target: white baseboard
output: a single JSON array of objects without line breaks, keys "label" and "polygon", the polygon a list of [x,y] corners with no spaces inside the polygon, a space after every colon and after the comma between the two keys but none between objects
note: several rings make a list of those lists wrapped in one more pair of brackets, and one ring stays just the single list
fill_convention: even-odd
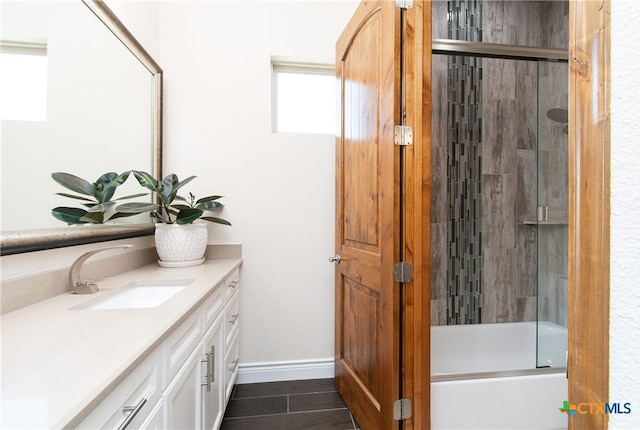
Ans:
[{"label": "white baseboard", "polygon": [[296,361],[276,362],[239,364],[239,366],[236,384],[240,384],[308,379],[334,378],[334,358],[329,359],[306,360]]}]

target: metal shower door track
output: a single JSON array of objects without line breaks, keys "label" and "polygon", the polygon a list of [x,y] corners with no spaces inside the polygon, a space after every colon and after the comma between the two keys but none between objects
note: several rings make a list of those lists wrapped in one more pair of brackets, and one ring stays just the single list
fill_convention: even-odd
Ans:
[{"label": "metal shower door track", "polygon": [[432,44],[432,53],[437,54],[462,55],[512,59],[537,60],[568,62],[569,55],[568,50],[525,46],[464,41],[444,39],[433,39]]}]

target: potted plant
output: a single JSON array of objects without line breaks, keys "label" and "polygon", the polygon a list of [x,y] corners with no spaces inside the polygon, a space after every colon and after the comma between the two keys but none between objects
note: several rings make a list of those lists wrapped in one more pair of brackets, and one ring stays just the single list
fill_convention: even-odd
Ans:
[{"label": "potted plant", "polygon": [[102,175],[93,183],[72,174],[63,172],[52,173],[52,178],[58,183],[69,190],[81,194],[55,193],[58,195],[80,201],[86,209],[74,207],[57,207],[52,209],[52,214],[55,218],[68,224],[102,224],[115,219],[135,215],[135,213],[125,213],[114,210],[115,202],[119,200],[129,199],[144,196],[145,193],[131,195],[111,200],[118,186],[125,182],[131,172],[127,171],[123,173],[109,172]]},{"label": "potted plant", "polygon": [[194,223],[199,220],[226,225],[231,225],[228,221],[218,217],[205,215],[209,212],[214,212],[222,209],[224,205],[218,201],[222,196],[214,195],[198,199],[190,192],[188,199],[178,195],[178,191],[185,185],[193,180],[196,176],[191,176],[181,181],[176,174],[170,174],[161,180],[157,180],[147,172],[139,171],[132,171],[135,177],[142,186],[150,190],[157,198],[156,203],[138,203],[134,202],[121,205],[116,208],[118,212],[134,214],[149,212],[151,216],[160,222],[156,224],[155,240],[157,252],[160,258],[159,265],[166,267],[182,267],[200,264],[204,261],[203,257],[206,250],[208,236],[205,223]]}]

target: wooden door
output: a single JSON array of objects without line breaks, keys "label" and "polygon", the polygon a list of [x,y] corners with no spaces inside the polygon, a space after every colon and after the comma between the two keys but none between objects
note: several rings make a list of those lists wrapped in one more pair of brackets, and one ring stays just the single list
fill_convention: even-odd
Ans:
[{"label": "wooden door", "polygon": [[394,283],[393,267],[399,256],[399,148],[394,143],[394,125],[399,123],[400,114],[399,77],[399,34],[400,10],[392,1],[362,2],[337,42],[336,65],[341,94],[341,127],[336,142],[336,252],[340,257],[336,270],[336,359],[336,387],[363,430],[398,429],[397,421],[393,421],[393,402],[400,398],[400,329],[398,284]]}]

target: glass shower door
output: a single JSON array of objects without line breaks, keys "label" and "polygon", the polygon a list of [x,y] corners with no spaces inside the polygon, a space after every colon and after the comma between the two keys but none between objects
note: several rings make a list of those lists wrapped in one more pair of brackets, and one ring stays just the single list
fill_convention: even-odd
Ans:
[{"label": "glass shower door", "polygon": [[537,287],[537,367],[565,367],[567,339],[568,234],[568,64],[564,62],[538,61],[538,134],[537,159]]}]

